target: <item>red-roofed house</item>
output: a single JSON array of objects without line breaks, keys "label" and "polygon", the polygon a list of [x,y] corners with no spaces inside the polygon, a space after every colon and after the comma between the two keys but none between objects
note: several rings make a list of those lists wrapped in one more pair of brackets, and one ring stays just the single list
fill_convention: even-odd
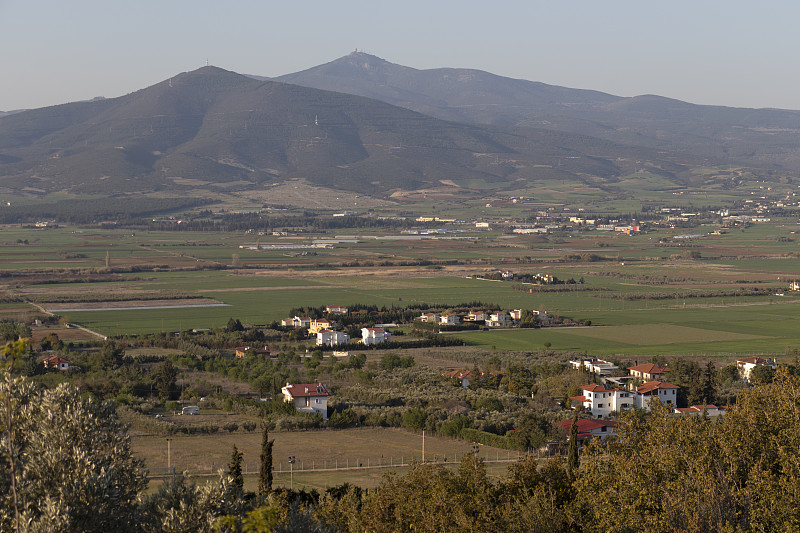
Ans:
[{"label": "red-roofed house", "polygon": [[724,414],[724,407],[720,407],[710,404],[706,405],[696,405],[686,408],[675,408],[673,412],[677,414],[701,415],[704,411],[709,416],[716,416]]},{"label": "red-roofed house", "polygon": [[307,317],[302,317],[296,316],[292,318],[283,319],[281,322],[281,326],[287,326],[305,328],[309,327],[311,322],[311,318]]},{"label": "red-roofed house", "polygon": [[673,406],[676,405],[678,386],[669,383],[657,381],[651,381],[644,384],[635,389],[636,394],[634,397],[636,407],[650,411],[650,401],[654,398],[658,398],[662,404]]},{"label": "red-roofed house", "polygon": [[44,368],[55,368],[60,371],[64,371],[68,370],[69,366],[69,361],[59,356],[53,356],[43,360]]},{"label": "red-roofed house", "polygon": [[748,382],[750,380],[752,372],[757,366],[770,366],[773,370],[777,369],[777,365],[774,360],[757,357],[749,357],[747,358],[737,360],[737,365],[741,377],[744,382]]},{"label": "red-roofed house", "polygon": [[[614,429],[617,425],[616,422],[599,420],[585,419],[580,419],[577,421],[578,435],[578,440],[580,444],[585,440],[594,438],[598,438],[604,440],[610,435],[614,435]],[[567,420],[558,423],[559,427],[569,434],[572,426],[572,420]]]},{"label": "red-roofed house", "polygon": [[317,336],[316,345],[322,345],[333,346],[341,344],[345,344],[349,343],[349,336],[345,333],[332,330],[325,330],[317,332]]},{"label": "red-roofed house", "polygon": [[328,320],[324,318],[320,318],[318,319],[311,319],[310,323],[308,327],[310,334],[315,335],[321,331],[332,329],[333,324]]},{"label": "red-roofed house", "polygon": [[440,315],[436,313],[422,313],[418,319],[426,323],[438,323],[440,320]]},{"label": "red-roofed house", "polygon": [[362,328],[362,340],[365,345],[373,345],[388,342],[391,338],[391,334],[385,331],[383,328],[374,327],[372,328]]},{"label": "red-roofed house", "polygon": [[599,385],[588,385],[581,387],[583,395],[570,398],[573,410],[581,405],[592,417],[599,418],[610,415],[611,413],[634,407],[635,401],[633,397],[634,393],[630,391],[617,389],[607,389],[603,386]]},{"label": "red-roofed house", "polygon": [[659,381],[663,380],[668,369],[652,363],[646,363],[633,366],[628,368],[629,374],[646,382],[649,381]]},{"label": "red-roofed house", "polygon": [[326,388],[322,383],[306,384],[293,384],[288,383],[281,389],[284,396],[284,401],[288,403],[293,403],[297,411],[313,414],[318,413],[322,415],[323,419],[327,420],[327,399],[329,394]]},{"label": "red-roofed house", "polygon": [[446,325],[455,325],[460,324],[461,320],[459,316],[454,314],[449,314],[440,316],[440,323]]},{"label": "red-roofed house", "polygon": [[[461,381],[461,386],[465,389],[469,387],[470,380],[476,377],[471,370],[456,370],[443,374],[447,377]],[[484,372],[480,370],[479,375],[483,377]]]},{"label": "red-roofed house", "polygon": [[235,353],[236,358],[245,358],[247,355],[252,354],[257,356],[261,356],[270,357],[270,352],[266,345],[263,349],[255,348],[251,346],[241,346],[236,348]]}]

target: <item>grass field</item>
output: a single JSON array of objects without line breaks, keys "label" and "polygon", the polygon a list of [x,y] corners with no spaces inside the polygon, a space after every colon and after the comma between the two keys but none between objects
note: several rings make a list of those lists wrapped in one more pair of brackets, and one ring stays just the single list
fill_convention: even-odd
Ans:
[{"label": "grass field", "polygon": [[[291,455],[297,457],[293,469],[296,483],[322,489],[349,481],[364,486],[375,486],[386,471],[401,468],[395,465],[422,460],[422,435],[395,428],[364,428],[360,429],[270,433],[270,438],[274,439],[273,458],[277,484],[288,484],[289,479],[287,458]],[[234,445],[243,452],[243,464],[248,472],[258,472],[262,434],[257,431],[250,433],[233,433],[171,437],[170,446],[172,464],[178,472],[184,471],[195,474],[212,474],[227,467]],[[151,474],[164,474],[167,464],[167,441],[164,437],[134,436],[132,442],[134,455],[144,460]],[[463,454],[472,452],[472,443],[464,441],[425,435],[425,461],[458,461]],[[518,457],[518,453],[481,445],[479,455],[487,460],[512,460]],[[497,472],[505,471],[505,467],[501,465]],[[371,467],[386,466],[382,470]],[[314,473],[308,470],[323,470]]]}]

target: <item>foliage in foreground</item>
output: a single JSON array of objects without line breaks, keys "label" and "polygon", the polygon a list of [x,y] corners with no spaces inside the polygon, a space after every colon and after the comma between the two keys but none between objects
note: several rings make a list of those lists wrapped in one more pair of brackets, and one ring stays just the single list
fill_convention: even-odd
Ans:
[{"label": "foliage in foreground", "polygon": [[[603,446],[596,444],[584,450],[579,463],[569,468],[560,457],[541,465],[532,455],[511,466],[503,481],[492,480],[480,459],[469,453],[455,472],[440,465],[413,465],[406,475],[389,474],[373,492],[343,485],[320,495],[281,490],[259,495],[244,492],[238,480],[222,475],[218,481],[195,485],[179,476],[146,496],[143,466],[132,458],[129,441],[112,405],[85,397],[66,384],[43,390],[24,378],[13,378],[7,370],[0,385],[0,512],[0,531],[196,531],[200,532],[311,531],[373,532],[406,531],[610,531],[623,532],[646,531],[797,531],[800,527],[800,491],[800,378],[781,371],[771,383],[762,383],[740,394],[736,408],[717,421],[704,416],[673,416],[657,404],[650,415],[626,413],[619,417],[618,436]],[[25,349],[22,340],[4,349],[6,360]]]}]

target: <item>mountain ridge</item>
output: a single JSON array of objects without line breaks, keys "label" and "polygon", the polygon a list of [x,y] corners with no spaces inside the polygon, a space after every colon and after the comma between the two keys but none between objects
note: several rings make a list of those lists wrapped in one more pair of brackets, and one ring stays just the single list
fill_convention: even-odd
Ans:
[{"label": "mountain ridge", "polygon": [[56,191],[111,194],[168,191],[177,194],[255,188],[299,177],[321,186],[351,190],[381,196],[397,191],[441,185],[441,181],[467,182],[477,180],[501,188],[542,179],[614,180],[638,160],[648,159],[653,166],[675,177],[685,169],[676,159],[629,149],[586,136],[527,127],[506,127],[448,122],[372,99],[268,80],[261,81],[216,67],[202,67],[117,98],[67,104],[13,114],[0,119],[0,188],[41,194]]},{"label": "mountain ridge", "polygon": [[703,158],[711,158],[732,164],[765,166],[775,169],[800,170],[800,111],[765,108],[755,109],[700,105],[656,95],[621,97],[597,91],[574,89],[500,76],[478,70],[445,68],[420,70],[395,64],[358,51],[324,64],[273,79],[328,90],[334,90],[367,96],[444,119],[484,124],[543,128],[567,133],[586,134],[624,145],[670,151]]}]

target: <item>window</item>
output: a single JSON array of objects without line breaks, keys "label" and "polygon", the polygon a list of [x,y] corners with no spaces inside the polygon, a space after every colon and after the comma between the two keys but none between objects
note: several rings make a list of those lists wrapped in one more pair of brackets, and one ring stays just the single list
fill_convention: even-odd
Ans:
[{"label": "window", "polygon": [[598,408],[603,408],[604,404],[600,403],[598,404]]}]

